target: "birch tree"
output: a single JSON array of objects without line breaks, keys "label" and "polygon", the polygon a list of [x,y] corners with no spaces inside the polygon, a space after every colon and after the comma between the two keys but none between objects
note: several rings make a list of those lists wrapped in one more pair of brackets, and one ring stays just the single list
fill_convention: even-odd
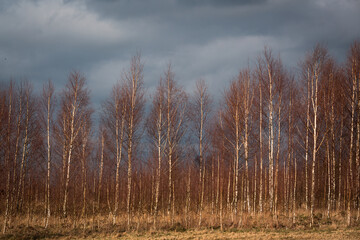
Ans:
[{"label": "birch tree", "polygon": [[[237,216],[238,201],[239,169],[239,163],[240,159],[242,123],[241,122],[241,100],[240,83],[237,79],[231,82],[229,88],[225,91],[224,98],[224,111],[221,120],[225,123],[221,123],[224,133],[225,143],[232,154],[232,161],[231,165],[233,166],[233,197],[232,202],[233,216]],[[229,171],[228,192],[228,201],[229,203],[230,189],[230,173]]]},{"label": "birch tree", "polygon": [[46,130],[46,134],[47,164],[46,185],[45,193],[46,191],[45,198],[45,228],[47,228],[49,223],[49,219],[51,215],[50,200],[50,186],[51,164],[51,142],[52,130],[54,107],[55,102],[54,87],[51,81],[49,79],[48,83],[44,84],[43,88],[42,97],[43,119],[44,124],[45,122]]},{"label": "birch tree", "polygon": [[86,79],[78,72],[74,71],[69,74],[68,82],[61,96],[61,113],[60,118],[64,118],[64,136],[66,140],[64,144],[68,143],[67,147],[63,146],[66,150],[65,156],[67,157],[66,165],[64,193],[62,213],[64,217],[67,217],[68,192],[69,188],[70,178],[71,164],[74,159],[73,153],[76,142],[78,140],[80,131],[83,123],[85,122],[85,118],[87,117],[90,110],[89,105],[89,91],[86,86]]},{"label": "birch tree", "polygon": [[314,213],[315,191],[315,170],[317,159],[317,153],[323,142],[325,138],[326,134],[324,132],[322,138],[319,138],[319,129],[320,131],[318,119],[319,121],[319,114],[320,82],[324,69],[325,64],[327,60],[327,50],[319,45],[317,45],[314,49],[306,58],[302,68],[303,75],[308,83],[308,90],[310,90],[309,96],[310,104],[310,111],[309,126],[311,126],[311,131],[313,139],[312,155],[311,176],[311,207],[310,205],[311,224],[309,225],[313,226],[314,222]]},{"label": "birch tree", "polygon": [[139,140],[140,125],[142,121],[144,104],[143,76],[143,65],[140,54],[138,54],[131,58],[130,68],[122,74],[122,80],[124,84],[124,101],[126,105],[125,118],[125,123],[126,125],[124,133],[126,137],[126,141],[125,145],[127,152],[128,167],[127,174],[127,219],[127,228],[130,229],[131,219],[131,200],[132,178],[132,167],[134,156],[134,149]]},{"label": "birch tree", "polygon": [[3,234],[5,234],[7,230],[9,218],[10,208],[11,194],[10,190],[11,172],[10,164],[11,144],[11,134],[12,128],[11,121],[12,123],[13,93],[13,84],[11,81],[8,89],[7,108],[7,118],[6,141],[6,151],[4,151],[5,157],[4,155],[5,163],[4,165],[6,169],[5,175],[6,173],[6,187],[5,189],[6,193],[4,217],[3,230]]},{"label": "birch tree", "polygon": [[[114,205],[111,211],[113,222],[113,224],[116,224],[117,217],[118,213],[119,203],[120,171],[120,166],[123,154],[124,137],[125,125],[125,115],[127,106],[125,100],[125,86],[118,82],[113,86],[111,95],[110,99],[105,102],[104,106],[104,110],[102,118],[104,125],[104,130],[108,133],[105,135],[109,138],[108,142],[111,146],[107,147],[111,149],[115,156],[115,161],[116,165],[115,169],[115,186]],[[112,145],[115,143],[115,146]]]},{"label": "birch tree", "polygon": [[201,226],[202,218],[202,213],[204,201],[205,175],[205,167],[204,152],[206,152],[208,148],[208,123],[211,106],[211,99],[208,93],[207,87],[204,80],[201,79],[196,82],[196,88],[194,91],[190,105],[190,118],[192,123],[192,127],[195,133],[197,141],[198,147],[198,154],[200,162],[199,167],[199,187],[200,191],[199,208],[199,221],[198,225]]},{"label": "birch tree", "polygon": [[246,70],[241,71],[239,75],[239,80],[243,81],[242,82],[243,96],[243,105],[242,103],[244,133],[243,134],[244,157],[245,163],[245,179],[246,203],[248,214],[251,211],[250,206],[250,190],[249,185],[250,187],[249,178],[249,143],[250,123],[249,125],[250,119],[250,111],[252,106],[253,100],[253,95],[254,97],[253,90],[251,84],[251,74],[249,69],[244,69]]},{"label": "birch tree", "polygon": [[[357,100],[355,95],[360,93],[357,92],[360,76],[360,46],[358,42],[356,42],[351,46],[348,59],[346,64],[347,70],[347,74],[348,78],[351,83],[351,97],[350,101],[351,107],[351,118],[350,135],[349,154],[347,180],[348,191],[347,194],[347,224],[351,226],[351,212],[352,198],[356,195],[354,194],[360,195],[356,191],[360,191],[358,189],[360,177],[359,176],[360,171],[359,166],[359,161],[357,158],[355,161],[356,163],[355,168],[356,166],[355,176],[357,176],[356,181],[355,188],[355,194],[353,193],[354,189],[351,183],[353,180],[353,155],[354,149],[355,127],[355,116],[356,104]],[[359,151],[356,149],[356,153]],[[357,198],[358,201],[358,195]]]},{"label": "birch tree", "polygon": [[[280,109],[281,106],[281,96],[280,91],[282,87],[282,82],[284,78],[284,74],[282,64],[280,58],[274,58],[272,53],[270,49],[265,48],[264,52],[262,57],[259,57],[257,63],[256,76],[261,83],[261,87],[263,91],[266,104],[265,108],[267,110],[266,114],[268,121],[268,158],[269,166],[268,173],[269,209],[270,213],[273,214],[275,209],[274,206],[274,199],[275,201],[274,193],[275,187],[274,180],[274,162],[276,169],[276,164],[274,161],[274,153],[275,135],[274,131],[275,127],[280,128],[279,119],[277,120],[278,124],[275,123],[276,117],[278,117],[275,108],[277,102]],[[265,190],[265,197],[267,196],[267,192]]]},{"label": "birch tree", "polygon": [[163,84],[163,80],[160,79],[156,92],[154,96],[151,110],[147,122],[147,131],[150,137],[153,148],[153,155],[156,156],[157,162],[155,181],[155,189],[154,212],[154,227],[156,230],[157,223],[157,219],[159,204],[160,184],[161,172],[161,168],[164,155],[164,151],[166,143],[165,127],[166,122],[165,115],[166,115],[165,110],[166,103],[165,102],[165,88]]},{"label": "birch tree", "polygon": [[170,217],[171,207],[171,203],[173,199],[172,191],[173,175],[173,168],[178,159],[175,157],[175,153],[179,151],[178,147],[181,140],[184,134],[184,125],[187,102],[187,96],[181,88],[177,86],[171,64],[169,64],[164,74],[166,92],[165,95],[165,100],[166,104],[165,108],[166,114],[166,147],[165,151],[167,159],[168,165],[168,192],[167,213]]}]

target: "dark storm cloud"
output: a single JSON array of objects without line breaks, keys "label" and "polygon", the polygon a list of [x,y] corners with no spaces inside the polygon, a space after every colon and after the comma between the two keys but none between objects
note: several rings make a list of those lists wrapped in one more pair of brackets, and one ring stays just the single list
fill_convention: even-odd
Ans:
[{"label": "dark storm cloud", "polygon": [[265,3],[268,0],[241,0],[243,1],[235,0],[221,0],[223,1],[215,0],[176,0],[177,4],[182,5],[194,6],[205,5],[211,5],[219,7],[226,6],[235,6],[252,5],[256,5]]},{"label": "dark storm cloud", "polygon": [[50,0],[16,1],[6,0],[0,2],[0,79],[4,81],[10,78],[26,77],[39,86],[49,78],[53,79],[59,88],[63,86],[70,70],[77,69],[84,73],[88,79],[94,102],[98,103],[107,97],[114,82],[120,79],[121,71],[128,66],[130,57],[140,49],[145,63],[145,83],[151,93],[169,60],[173,64],[177,79],[188,91],[193,88],[195,80],[202,77],[208,81],[212,93],[219,94],[219,89],[223,89],[231,78],[236,75],[239,69],[254,61],[265,45],[273,48],[274,52],[280,54],[285,64],[292,68],[296,68],[298,61],[318,42],[326,44],[330,51],[338,60],[343,60],[351,42],[360,37],[359,16],[360,1],[352,0],[311,0],[297,1],[275,0],[242,1],[168,0],[137,1],[121,0],[78,0]]}]

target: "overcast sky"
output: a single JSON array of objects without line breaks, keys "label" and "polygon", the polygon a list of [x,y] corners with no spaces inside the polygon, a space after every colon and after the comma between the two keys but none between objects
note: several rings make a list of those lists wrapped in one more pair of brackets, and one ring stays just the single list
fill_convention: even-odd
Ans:
[{"label": "overcast sky", "polygon": [[64,87],[70,70],[78,70],[86,76],[95,106],[108,97],[114,83],[120,79],[121,71],[128,68],[130,57],[140,50],[145,64],[145,86],[152,92],[170,60],[178,81],[186,91],[191,92],[197,79],[205,78],[212,94],[219,95],[240,69],[248,65],[252,66],[265,45],[271,48],[276,55],[280,54],[284,64],[293,71],[297,71],[297,64],[316,43],[324,43],[332,54],[339,62],[344,61],[350,44],[360,37],[360,0],[246,0],[242,1],[220,0],[147,0],[143,1],[131,0],[0,0],[0,81],[6,82],[10,79],[29,79],[38,90],[46,80],[52,79],[58,90]]}]

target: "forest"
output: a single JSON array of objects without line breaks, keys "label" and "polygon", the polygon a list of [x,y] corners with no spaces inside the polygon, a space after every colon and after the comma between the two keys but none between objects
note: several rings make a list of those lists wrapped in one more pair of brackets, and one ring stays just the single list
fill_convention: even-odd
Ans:
[{"label": "forest", "polygon": [[209,93],[206,79],[199,79],[193,92],[185,92],[170,63],[160,75],[155,92],[148,92],[145,86],[144,64],[139,53],[129,59],[128,68],[119,75],[119,81],[114,84],[99,112],[95,112],[92,106],[86,76],[78,71],[71,71],[63,89],[56,89],[50,80],[40,89],[34,89],[29,80],[0,82],[0,208],[2,233],[6,233],[20,224],[28,225],[74,227],[97,229],[110,225],[129,231],[136,230],[211,228],[226,229],[246,226],[271,227],[305,225],[311,228],[327,223],[359,226],[360,220],[360,42],[354,41],[349,47],[345,62],[339,64],[324,45],[317,44],[299,59],[298,72],[287,70],[278,54],[266,47],[254,60],[254,64],[240,70],[236,77],[229,80],[218,101]]}]

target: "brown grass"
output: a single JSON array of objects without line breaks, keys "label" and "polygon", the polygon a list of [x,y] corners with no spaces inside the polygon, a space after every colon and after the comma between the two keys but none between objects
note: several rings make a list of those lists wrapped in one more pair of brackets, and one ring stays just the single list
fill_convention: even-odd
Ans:
[{"label": "brown grass", "polygon": [[111,216],[104,215],[96,217],[94,222],[91,216],[85,219],[81,219],[77,217],[70,217],[65,220],[55,217],[51,218],[50,225],[46,230],[43,226],[43,218],[35,216],[29,219],[27,216],[20,216],[12,219],[11,227],[5,236],[0,234],[0,239],[360,239],[360,224],[355,222],[352,227],[348,228],[345,223],[345,215],[341,212],[333,213],[330,219],[327,218],[325,212],[317,212],[315,216],[315,226],[311,228],[309,214],[305,211],[299,210],[296,215],[296,224],[292,224],[292,220],[288,215],[280,214],[275,218],[267,214],[256,215],[250,214],[241,214],[237,217],[233,217],[230,213],[224,215],[223,226],[223,231],[220,230],[220,220],[217,214],[211,214],[211,212],[204,212],[202,225],[198,227],[198,216],[193,212],[189,217],[189,226],[186,225],[186,220],[184,215],[176,215],[172,224],[168,215],[159,215],[157,229],[153,229],[153,217],[149,214],[135,214],[133,218],[131,230],[126,231],[126,221],[127,219],[125,214],[119,216],[117,223],[113,226]]},{"label": "brown grass", "polygon": [[138,232],[134,231],[130,232],[125,232],[119,231],[114,228],[109,231],[84,231],[80,229],[74,229],[70,231],[62,231],[59,229],[45,229],[37,227],[25,227],[18,229],[18,232],[12,234],[2,235],[0,239],[82,239],[210,239],[289,239],[360,239],[360,229],[353,228],[335,229],[329,228],[305,230],[289,229],[278,230],[274,229],[260,229],[231,229],[227,231],[214,230],[210,229],[194,229],[181,232],[175,231],[156,231]]}]

